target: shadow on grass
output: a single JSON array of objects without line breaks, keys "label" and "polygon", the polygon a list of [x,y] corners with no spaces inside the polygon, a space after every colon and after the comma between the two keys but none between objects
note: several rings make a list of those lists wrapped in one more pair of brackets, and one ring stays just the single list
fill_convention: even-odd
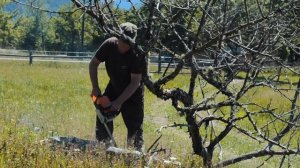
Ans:
[{"label": "shadow on grass", "polygon": [[[283,85],[288,84],[297,85],[298,83],[299,82],[295,82],[283,81],[280,80],[276,81],[278,80],[273,80],[267,79],[263,77],[256,77],[255,81],[258,82],[265,82],[270,83]],[[235,76],[234,79],[241,80],[245,80],[245,78],[241,76]]]}]

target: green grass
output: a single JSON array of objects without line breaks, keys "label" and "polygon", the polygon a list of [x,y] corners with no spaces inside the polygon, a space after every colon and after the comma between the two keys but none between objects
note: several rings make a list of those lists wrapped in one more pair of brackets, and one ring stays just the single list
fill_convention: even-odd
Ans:
[{"label": "green grass", "polygon": [[[75,136],[81,138],[94,140],[95,116],[94,108],[89,95],[91,90],[91,86],[88,73],[88,64],[82,63],[66,63],[36,62],[30,67],[27,62],[0,61],[0,121],[5,123],[0,125],[0,131],[4,130],[3,126],[12,127],[17,130],[13,132],[14,136],[20,136],[19,133],[29,134],[36,134],[32,131],[34,127],[43,128],[43,133],[38,135],[38,140],[44,139],[51,135]],[[145,144],[146,150],[152,144],[159,135],[156,131],[160,126],[168,124],[178,120],[184,122],[184,118],[178,116],[176,112],[168,101],[161,101],[146,90],[144,132]],[[188,135],[181,130],[175,129],[167,129],[163,131],[163,135],[159,146],[168,149],[175,148],[171,151],[177,157],[185,158],[186,155],[191,153],[191,148],[186,148],[186,143],[189,143]],[[114,133],[116,140],[120,147],[124,147],[126,140],[126,129],[120,115],[115,119],[115,129]],[[67,158],[59,160],[61,154],[54,154],[49,150],[45,148],[42,149],[50,153],[49,155],[41,156],[46,163],[37,163],[43,168],[43,164],[47,164],[47,160],[55,159],[55,164],[50,164],[50,167],[56,167],[63,162],[67,164],[73,164],[76,160]],[[101,64],[99,76],[101,90],[105,88],[108,78]],[[1,134],[0,146],[3,145],[7,138],[4,131],[4,135]],[[7,164],[10,156],[6,156],[1,162],[2,166]],[[12,146],[20,145],[24,142],[18,140],[13,142]],[[26,141],[29,148],[37,141]],[[86,163],[78,157],[76,161]],[[10,148],[15,150],[22,153],[21,149]],[[16,123],[13,125],[8,124],[12,120]],[[24,130],[18,127],[24,127],[29,129]],[[177,143],[177,138],[183,143]],[[119,162],[120,167],[125,163]],[[12,164],[18,162],[13,159]],[[93,164],[98,164],[99,161]],[[51,156],[55,155],[55,158]]]},{"label": "green grass", "polygon": [[[2,122],[3,126],[1,131],[0,162],[0,167],[6,168],[17,167],[70,167],[68,168],[78,167],[82,168],[89,167],[97,167],[101,164],[101,167],[111,167],[111,163],[107,161],[105,157],[96,157],[94,155],[105,156],[104,151],[99,150],[95,150],[91,152],[82,153],[70,152],[60,149],[55,151],[49,150],[51,148],[41,143],[41,139],[44,138],[44,135],[33,132],[27,127],[21,124],[19,124],[15,121],[10,122]],[[122,159],[112,160],[120,167],[125,167],[124,162]]]},{"label": "green grass", "polygon": [[[0,167],[100,167],[111,167],[111,163],[106,159],[103,151],[98,150],[99,156],[89,153],[85,153],[67,154],[63,151],[52,151],[47,147],[38,143],[42,140],[52,135],[75,136],[81,138],[94,140],[95,116],[94,108],[90,99],[91,86],[88,73],[88,64],[84,63],[66,63],[44,62],[36,62],[30,67],[27,62],[7,61],[0,60],[0,67]],[[159,135],[156,131],[162,126],[174,123],[185,123],[185,118],[178,115],[176,111],[171,105],[171,101],[162,101],[146,89],[145,96],[145,115],[144,130],[145,148],[147,149]],[[163,136],[158,147],[167,148],[167,154],[161,154],[162,159],[170,155],[179,158],[184,167],[198,167],[203,164],[200,158],[192,155],[191,141],[185,129],[173,128],[169,128],[162,131]],[[258,145],[236,132],[232,132],[222,143],[224,154],[224,158],[231,158],[254,148],[258,147]],[[254,100],[263,105],[267,105],[271,97],[267,95],[272,94],[274,104],[283,109],[288,108],[280,105],[285,102],[276,98],[276,93],[272,93],[263,87],[248,93],[246,98],[240,101],[245,101],[249,99]],[[126,129],[120,115],[115,119],[115,129],[114,133],[117,143],[120,147],[124,147],[126,140]],[[189,75],[181,74],[173,81],[168,83],[163,87],[168,88],[178,87],[188,91]],[[100,87],[103,91],[108,80],[107,76],[101,64],[99,74]],[[251,161],[242,162],[232,167],[252,167],[261,163],[262,159],[255,159],[257,163],[249,164]],[[212,86],[208,85],[203,90],[206,96],[211,95],[214,90]],[[113,160],[115,167],[126,167],[122,159]],[[196,87],[195,100],[201,100],[202,96],[200,92],[199,83]],[[272,167],[278,164],[277,158],[265,167]],[[216,131],[222,130],[222,124],[216,124]],[[42,132],[33,132],[35,127],[42,128]],[[153,74],[151,78],[156,79],[163,74]],[[223,100],[224,96],[218,96],[215,100]],[[266,94],[254,94],[252,93],[265,91]],[[214,160],[217,160],[217,148]],[[242,123],[243,126],[250,126],[246,123]],[[291,91],[290,96],[294,95]],[[163,166],[158,164],[157,167]]]}]

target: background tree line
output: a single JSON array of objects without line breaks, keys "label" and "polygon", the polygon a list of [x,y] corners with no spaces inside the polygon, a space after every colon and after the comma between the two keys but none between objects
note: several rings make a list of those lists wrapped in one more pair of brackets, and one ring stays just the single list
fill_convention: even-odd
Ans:
[{"label": "background tree line", "polygon": [[[0,48],[4,48],[28,50],[39,50],[72,51],[94,51],[101,43],[105,39],[106,35],[101,29],[98,22],[88,15],[83,16],[83,12],[79,10],[75,10],[72,3],[66,4],[60,7],[58,11],[46,12],[39,9],[47,9],[44,0],[38,0],[31,4],[39,8],[28,7],[20,5],[23,10],[16,10],[12,12],[8,12],[4,10],[5,5],[14,2],[10,0],[0,2]],[[157,33],[164,33],[160,41],[167,47],[177,52],[183,52],[185,47],[180,43],[177,42],[177,35],[185,36],[184,42],[189,46],[193,45],[191,40],[195,34],[197,26],[190,23],[190,19],[196,16],[201,16],[201,12],[182,12],[183,10],[179,8],[175,8],[170,11],[164,11],[165,17],[172,16],[172,21],[177,34],[170,32],[166,34],[164,30],[170,25],[162,25],[158,28]],[[287,60],[293,62],[300,60],[299,49],[300,37],[296,37],[295,44],[298,44],[298,48],[291,48],[283,41],[277,44],[278,49],[276,54],[283,60]],[[130,10],[120,9],[115,3],[109,3],[116,14],[117,22],[131,21],[136,24],[140,17],[134,13],[136,9],[132,8]],[[233,13],[234,18],[229,26],[234,27],[247,18],[245,12],[239,12],[244,6],[241,0],[235,0],[228,3],[228,8],[238,8],[237,12]],[[278,9],[278,13],[285,11],[279,7],[285,2],[277,0],[268,2],[264,4],[265,8],[261,10],[272,10],[272,8]],[[258,13],[260,9],[255,8],[256,1],[248,1],[249,11],[256,10]],[[148,15],[145,4],[139,7],[141,15]],[[300,23],[296,19],[291,26],[298,27]],[[82,35],[82,20],[84,17],[84,35]],[[209,32],[203,37],[209,39]],[[189,29],[186,29],[181,25],[185,25]],[[90,2],[86,1],[87,7]],[[300,16],[298,11],[295,15]],[[84,38],[82,47],[82,36]],[[221,13],[215,13],[216,16]],[[291,31],[291,35],[294,35]],[[141,34],[139,37],[143,37]]]},{"label": "background tree line", "polygon": [[[6,11],[4,7],[9,4],[14,2],[8,1],[0,1],[0,48],[11,49],[29,50],[60,51],[93,51],[98,48],[101,43],[105,38],[105,34],[101,30],[97,22],[87,15],[83,16],[82,10],[74,10],[73,4],[71,2],[60,7],[57,11],[53,11],[53,13],[41,10],[42,9],[47,9],[43,0],[36,0],[32,5],[39,8],[34,8],[18,4],[18,6],[23,10],[17,9],[11,12]],[[120,21],[133,20],[135,16],[129,11],[122,9],[118,9],[118,12],[121,16]],[[82,32],[82,20],[84,18],[84,38],[83,49],[81,44]]]},{"label": "background tree line", "polygon": [[[21,5],[23,10],[16,10],[12,12],[8,12],[4,10],[5,5],[14,2],[10,0],[0,2],[0,48],[28,50],[83,51],[94,51],[101,43],[105,39],[106,35],[101,29],[98,22],[88,15],[83,16],[83,12],[79,10],[75,10],[72,3],[66,4],[60,7],[58,11],[46,12],[40,9],[48,9],[43,0],[34,1],[32,5],[39,8],[26,7]],[[167,47],[177,52],[183,52],[185,47],[180,43],[177,42],[177,35],[185,36],[184,42],[190,46],[196,31],[196,25],[190,24],[190,19],[196,16],[201,16],[201,12],[198,11],[189,13],[187,12],[183,13],[181,8],[175,8],[170,11],[164,11],[165,17],[172,16],[172,21],[177,34],[171,32],[167,33],[163,30],[168,29],[168,25],[161,25],[157,33],[164,33],[160,41]],[[289,62],[294,62],[300,60],[299,50],[290,48],[285,42],[277,43],[278,51],[276,54],[283,60],[289,60]],[[136,24],[140,17],[134,13],[134,7],[129,10],[121,9],[115,3],[109,3],[116,14],[117,22],[131,21]],[[232,28],[247,18],[245,12],[232,13],[235,19],[229,24]],[[265,4],[264,10],[271,10],[271,8],[278,8],[278,12],[285,12],[278,7],[284,3],[283,1],[271,1]],[[228,3],[228,8],[244,8],[236,4],[243,4],[241,0],[235,0]],[[257,10],[258,13],[260,9],[255,9],[256,1],[249,1],[249,10]],[[147,15],[147,7],[142,5],[140,11],[141,15]],[[295,20],[291,26],[299,27],[299,21]],[[295,42],[299,49],[300,38],[298,37]],[[82,20],[84,17],[84,31],[82,31]],[[189,30],[185,29],[182,25],[186,25]],[[204,37],[209,39],[209,33]],[[84,38],[82,47],[82,36]],[[300,13],[295,14],[299,16]]]}]

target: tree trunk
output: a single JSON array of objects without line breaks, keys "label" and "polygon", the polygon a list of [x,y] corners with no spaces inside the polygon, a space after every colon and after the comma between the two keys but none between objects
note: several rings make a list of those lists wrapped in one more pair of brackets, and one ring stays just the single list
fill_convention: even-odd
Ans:
[{"label": "tree trunk", "polygon": [[189,114],[186,114],[186,120],[189,126],[188,131],[190,136],[192,140],[192,144],[194,153],[198,155],[202,156],[203,147],[202,142],[202,138],[201,138],[199,133],[199,129],[196,123],[196,121],[192,114],[191,113],[187,113]]},{"label": "tree trunk", "polygon": [[213,164],[212,163],[212,153],[206,153],[205,157],[204,155],[203,158],[203,166],[206,168],[212,168]]}]

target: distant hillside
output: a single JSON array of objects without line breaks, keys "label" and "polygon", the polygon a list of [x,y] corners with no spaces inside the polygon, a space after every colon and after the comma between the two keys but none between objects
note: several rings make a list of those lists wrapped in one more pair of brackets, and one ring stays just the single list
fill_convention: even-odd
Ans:
[{"label": "distant hillside", "polygon": [[[69,0],[41,0],[43,3],[43,8],[46,8],[50,10],[55,10],[55,11],[59,9],[62,6],[66,4],[71,3],[71,1]],[[16,9],[20,9],[19,10],[23,8],[23,6],[19,4],[13,3],[13,2],[9,4],[4,8],[4,9],[9,12],[15,11]],[[26,0],[18,0],[21,2],[25,3],[28,1]]]}]

